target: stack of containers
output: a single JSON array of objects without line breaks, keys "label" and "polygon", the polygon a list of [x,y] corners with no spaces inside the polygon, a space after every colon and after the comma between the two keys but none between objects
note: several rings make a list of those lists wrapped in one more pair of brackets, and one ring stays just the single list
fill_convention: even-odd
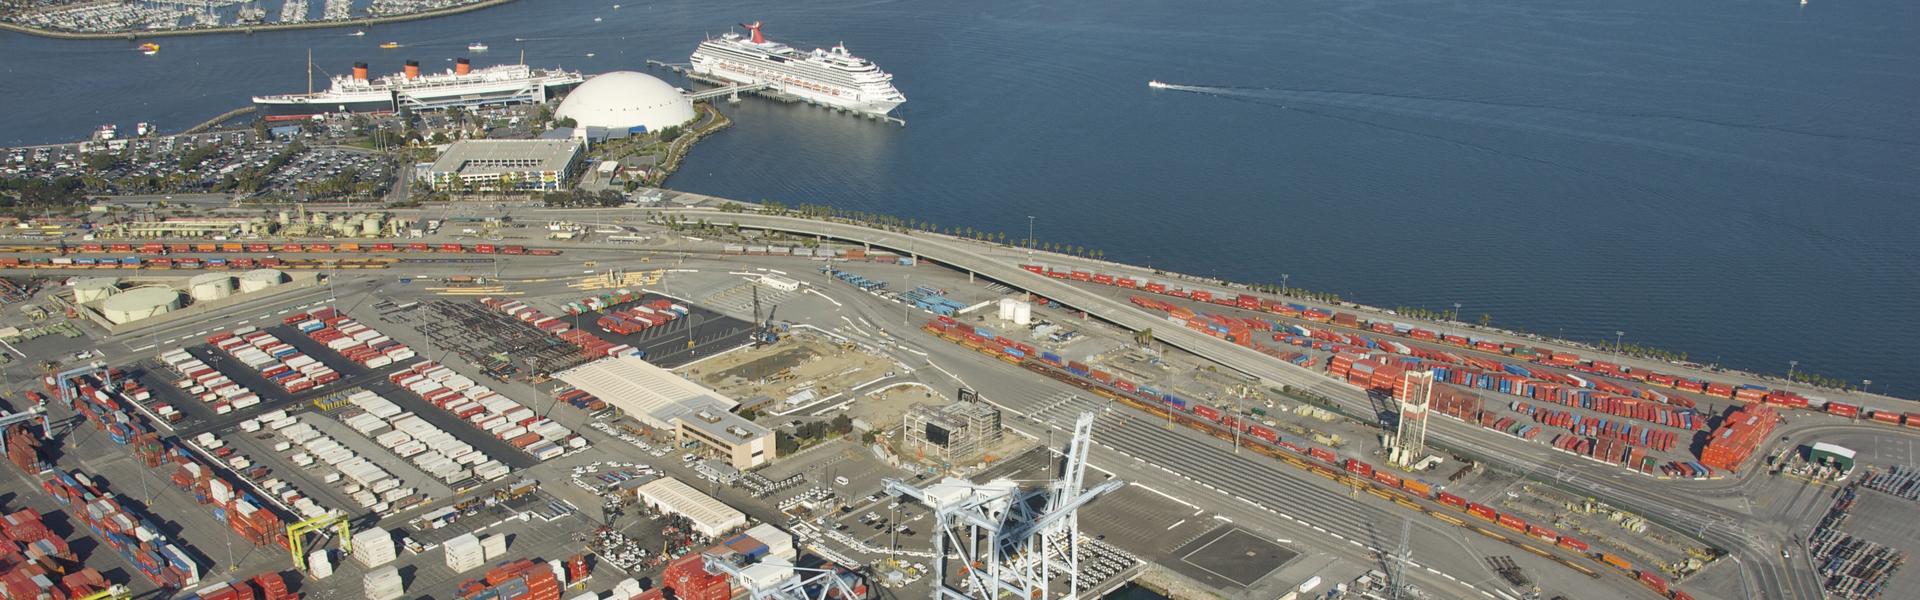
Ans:
[{"label": "stack of containers", "polygon": [[200,574],[196,564],[152,522],[122,506],[113,494],[84,473],[55,470],[53,476],[42,482],[42,487],[59,504],[70,507],[69,514],[86,525],[95,537],[120,554],[149,580],[161,587],[179,589],[198,582]]},{"label": "stack of containers", "polygon": [[387,565],[395,560],[397,553],[393,537],[386,530],[376,527],[369,527],[356,532],[352,536],[353,558],[365,567],[372,568]]},{"label": "stack of containers", "polygon": [[288,391],[296,393],[340,380],[340,374],[314,359],[303,354],[271,333],[249,326],[207,337],[207,342],[228,354]]},{"label": "stack of containers", "polygon": [[391,381],[437,406],[540,460],[549,460],[565,454],[567,448],[585,448],[587,440],[565,426],[539,415],[532,410],[446,367],[430,361],[423,361],[390,376]]},{"label": "stack of containers", "polygon": [[[236,533],[255,545],[262,546],[278,542],[283,522],[271,511],[249,511],[241,518],[229,520],[226,514],[232,510],[229,498],[212,499],[206,492],[206,487],[216,481],[224,485],[210,465],[185,446],[170,438],[163,439],[148,426],[143,416],[130,410],[131,401],[106,389],[95,388],[93,379],[82,377],[70,381],[76,391],[73,407],[98,429],[107,431],[109,440],[130,447],[131,453],[147,469],[162,469],[170,462],[189,472],[175,472],[172,478],[177,486],[196,493],[195,500],[204,505],[213,505],[213,515],[220,521],[231,525]],[[247,464],[244,457],[232,457],[229,463],[243,466]],[[114,379],[117,385],[125,379]]]},{"label": "stack of containers", "polygon": [[436,478],[451,484],[475,476],[490,481],[506,475],[510,470],[471,446],[429,423],[403,411],[400,407],[373,392],[361,391],[349,397],[350,402],[368,411],[349,419],[349,425]]},{"label": "stack of containers", "polygon": [[561,600],[562,575],[549,563],[541,563],[523,559],[490,569],[484,578],[467,581],[460,586],[457,593],[459,597],[473,599],[522,600]]},{"label": "stack of containers", "polygon": [[294,326],[316,341],[326,345],[346,358],[369,368],[380,368],[396,362],[414,358],[416,354],[413,350],[381,333],[337,312],[332,307],[316,310]]},{"label": "stack of containers", "polygon": [[[261,401],[258,395],[231,380],[184,350],[175,349],[159,355],[163,362],[183,377],[174,382],[175,386],[190,396],[209,404],[219,415],[256,405]],[[163,419],[177,420],[178,411],[170,406],[158,409]]]},{"label": "stack of containers", "polygon": [[505,534],[500,533],[496,533],[487,536],[481,539],[481,545],[483,552],[485,561],[492,561],[504,555],[507,550],[507,538]]},{"label": "stack of containers", "polygon": [[655,588],[664,588],[672,591],[674,597],[680,600],[728,600],[733,594],[728,576],[709,573],[705,567],[702,553],[695,552],[685,555],[668,564],[660,578],[660,584]]},{"label": "stack of containers", "polygon": [[485,564],[486,560],[483,548],[480,541],[470,532],[448,540],[442,544],[446,565],[455,572],[464,572],[481,567]]},{"label": "stack of containers", "polygon": [[296,418],[283,420],[277,431],[301,449],[303,453],[331,467],[355,487],[348,495],[361,507],[384,513],[389,507],[380,494],[393,490],[401,490],[405,493],[395,497],[403,497],[413,492],[408,488],[403,488],[400,481],[384,469],[316,430],[311,425],[299,420],[314,417],[303,415]]},{"label": "stack of containers", "polygon": [[77,560],[65,541],[45,525],[40,514],[32,509],[22,509],[0,518],[0,598],[78,598],[105,588],[107,583],[102,575],[94,569],[84,568],[62,576],[67,564]]},{"label": "stack of containers", "polygon": [[404,583],[395,566],[388,565],[367,572],[363,578],[366,600],[398,600],[404,596]]}]

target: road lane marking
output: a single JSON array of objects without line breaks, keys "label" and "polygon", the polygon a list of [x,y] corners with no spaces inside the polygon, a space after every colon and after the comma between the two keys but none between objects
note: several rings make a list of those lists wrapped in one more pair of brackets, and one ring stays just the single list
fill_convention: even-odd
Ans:
[{"label": "road lane marking", "polygon": [[1169,526],[1165,529],[1169,530],[1173,529],[1178,526],[1185,523],[1187,521],[1184,519],[1180,519],[1182,520],[1176,522]]}]

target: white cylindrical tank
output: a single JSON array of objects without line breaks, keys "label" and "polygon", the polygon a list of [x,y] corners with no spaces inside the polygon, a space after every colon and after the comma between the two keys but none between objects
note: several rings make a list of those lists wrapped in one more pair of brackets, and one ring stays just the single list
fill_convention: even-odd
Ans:
[{"label": "white cylindrical tank", "polygon": [[131,289],[108,298],[101,303],[101,312],[108,321],[117,324],[124,324],[167,313],[181,307],[180,291],[164,286],[146,286]]},{"label": "white cylindrical tank", "polygon": [[1032,303],[1024,301],[1019,301],[1014,306],[1013,317],[1012,321],[1018,325],[1030,325],[1032,322]]},{"label": "white cylindrical tank", "polygon": [[234,277],[224,273],[206,273],[192,277],[189,281],[188,290],[191,298],[196,301],[205,301],[221,299],[231,296],[235,291]]},{"label": "white cylindrical tank", "polygon": [[74,284],[75,302],[83,304],[95,302],[104,300],[120,291],[118,287],[118,279],[110,277],[99,277],[80,280]]},{"label": "white cylindrical tank", "polygon": [[257,292],[283,283],[286,279],[285,273],[277,269],[257,269],[244,273],[240,278],[240,292],[245,293]]}]

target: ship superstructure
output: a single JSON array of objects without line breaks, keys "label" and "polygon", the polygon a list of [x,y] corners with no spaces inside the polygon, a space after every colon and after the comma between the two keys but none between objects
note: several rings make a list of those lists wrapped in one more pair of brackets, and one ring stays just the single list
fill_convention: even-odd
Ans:
[{"label": "ship superstructure", "polygon": [[690,58],[691,69],[696,74],[741,84],[766,84],[775,91],[827,106],[865,113],[884,115],[906,101],[906,97],[893,86],[891,75],[866,59],[852,55],[842,43],[828,49],[804,51],[766,39],[759,21],[741,26],[748,30],[748,36],[733,32],[702,41]]},{"label": "ship superstructure", "polygon": [[403,106],[413,110],[423,110],[543,102],[582,83],[585,79],[580,73],[566,70],[533,68],[522,64],[508,64],[475,69],[466,58],[460,58],[453,68],[439,73],[423,73],[417,61],[409,60],[401,73],[372,78],[366,63],[356,63],[351,74],[332,77],[327,91],[254,97],[253,102],[267,120],[287,120],[339,113],[391,113]]}]

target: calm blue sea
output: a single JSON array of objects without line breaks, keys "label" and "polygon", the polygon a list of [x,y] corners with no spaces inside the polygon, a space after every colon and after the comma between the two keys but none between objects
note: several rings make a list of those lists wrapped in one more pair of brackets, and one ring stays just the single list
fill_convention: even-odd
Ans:
[{"label": "calm blue sea", "polygon": [[[1589,341],[1614,338],[1685,351],[1696,359],[1777,372],[1798,368],[1873,383],[1876,390],[1920,395],[1920,283],[1920,5],[1896,0],[1576,1],[1569,0],[1208,2],[862,1],[705,3],[527,0],[470,15],[371,28],[365,38],[324,31],[166,39],[158,57],[140,57],[129,42],[54,41],[0,33],[0,143],[62,142],[108,122],[184,127],[266,93],[303,90],[306,51],[333,73],[363,59],[390,73],[407,57],[438,65],[480,40],[494,49],[474,62],[526,60],[593,71],[643,68],[646,58],[682,61],[702,36],[757,18],[774,38],[811,46],[841,42],[896,74],[907,128],[755,100],[730,108],[737,126],[698,147],[672,187],[742,199],[825,203],[1022,236],[1032,215],[1041,239],[1104,250],[1107,257],[1240,280],[1289,282],[1383,306],[1412,305],[1490,315],[1495,323]],[[1149,91],[1147,79],[1201,87]],[[407,48],[376,50],[387,39]]]}]

